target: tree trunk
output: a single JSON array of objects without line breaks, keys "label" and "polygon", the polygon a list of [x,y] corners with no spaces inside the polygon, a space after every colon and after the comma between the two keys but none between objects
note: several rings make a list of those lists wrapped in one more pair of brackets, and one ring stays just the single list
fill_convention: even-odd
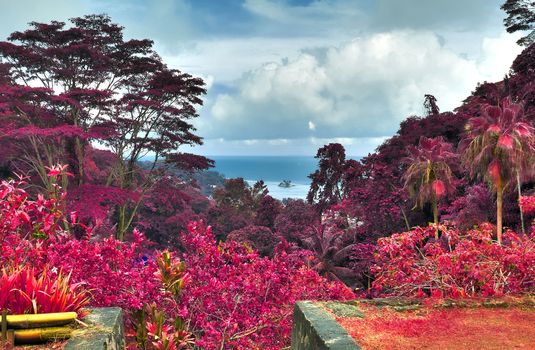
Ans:
[{"label": "tree trunk", "polygon": [[432,198],[433,216],[433,218],[435,226],[435,239],[438,240],[439,238],[438,219],[438,207],[436,195],[433,190]]},{"label": "tree trunk", "polygon": [[502,219],[503,215],[502,211],[503,207],[503,186],[500,181],[497,187],[497,236],[498,244],[501,245],[502,243],[502,225],[503,227]]},{"label": "tree trunk", "polygon": [[399,206],[401,210],[402,215],[406,226],[407,231],[410,231],[410,224],[407,217],[405,212],[402,206]]},{"label": "tree trunk", "polygon": [[118,207],[118,213],[119,211],[116,233],[116,239],[122,241],[124,240],[125,233],[126,229],[125,225],[126,219],[126,209],[127,211],[126,205],[122,205]]},{"label": "tree trunk", "polygon": [[77,171],[76,170],[77,177],[76,181],[79,186],[83,184],[84,172],[84,145],[82,141],[81,141],[79,137],[75,137],[75,151]]},{"label": "tree trunk", "polygon": [[[517,181],[518,199],[520,200],[521,195],[522,197],[521,189],[520,174],[519,170],[516,171]],[[521,225],[522,233],[525,234],[525,225],[523,212],[521,207],[519,205],[520,215]]]},{"label": "tree trunk", "polygon": [[[125,234],[128,229],[129,203],[126,203],[117,207],[118,211],[118,217],[116,233],[116,239],[120,240],[124,240]],[[133,181],[134,177],[133,175],[134,163],[132,160],[128,160],[126,165],[121,163],[120,174],[121,179],[120,182],[120,187],[127,190],[131,188]]]}]

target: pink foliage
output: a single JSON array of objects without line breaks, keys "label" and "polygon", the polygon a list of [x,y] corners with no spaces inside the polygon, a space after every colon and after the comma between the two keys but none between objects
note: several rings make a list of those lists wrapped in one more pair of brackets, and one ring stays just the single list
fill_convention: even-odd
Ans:
[{"label": "pink foliage", "polygon": [[[189,326],[187,331],[175,334],[175,338],[187,343],[192,341],[188,336],[189,332],[195,335],[196,346],[207,348],[218,348],[224,343],[226,347],[278,349],[289,344],[293,306],[295,301],[305,299],[349,299],[355,295],[342,284],[329,281],[305,265],[303,259],[295,259],[296,255],[287,244],[277,249],[273,259],[263,258],[255,251],[237,242],[217,243],[209,227],[205,228],[202,223],[190,223],[188,232],[182,237],[186,251],[180,260],[176,258],[176,264],[186,263],[179,293],[172,293],[166,273],[157,263],[158,253],[142,255],[146,250],[147,243],[139,232],[135,231],[131,243],[120,242],[111,237],[98,240],[92,239],[89,228],[86,239],[74,239],[64,226],[72,227],[79,224],[66,219],[58,208],[56,200],[41,197],[36,201],[30,200],[18,182],[3,182],[0,186],[0,233],[2,237],[0,263],[4,266],[16,268],[23,265],[39,274],[52,269],[68,273],[72,283],[90,291],[92,306],[119,306],[129,311],[140,310],[150,303],[155,303],[166,310],[166,318],[182,317]],[[146,323],[151,336],[154,332],[153,325]],[[39,237],[31,237],[38,228]],[[153,347],[162,346],[157,341]]]},{"label": "pink foliage", "polygon": [[[16,269],[22,265],[35,269],[36,275],[48,269],[57,269],[69,274],[72,283],[82,283],[91,293],[91,305],[107,306],[116,305],[128,310],[140,308],[149,300],[156,301],[160,299],[160,284],[154,274],[157,268],[152,258],[142,259],[141,253],[147,244],[140,233],[134,232],[133,241],[129,243],[118,241],[112,238],[106,238],[100,241],[89,239],[78,240],[71,237],[65,227],[76,225],[76,222],[70,222],[63,216],[56,198],[46,199],[40,194],[37,200],[30,200],[27,193],[20,187],[25,183],[21,181],[3,181],[0,186],[0,265]],[[59,198],[65,198],[64,194],[60,194]]]},{"label": "pink foliage", "polygon": [[433,239],[435,228],[431,226],[393,235],[378,241],[376,256],[376,263],[372,270],[376,277],[373,285],[375,290],[380,293],[395,295],[416,296],[424,291],[429,295],[433,293],[451,297],[471,295],[501,295],[509,293],[522,293],[535,291],[535,243],[528,237],[518,235],[511,231],[505,231],[503,245],[496,244],[492,239],[494,226],[485,223],[478,228],[462,232],[452,227],[440,226],[442,237],[437,241]]},{"label": "pink foliage", "polygon": [[128,243],[122,242],[110,237],[100,241],[69,239],[65,239],[49,243],[46,253],[47,259],[51,265],[66,271],[71,271],[72,281],[83,282],[91,292],[93,306],[119,306],[126,310],[140,309],[149,301],[158,302],[163,297],[160,292],[161,284],[154,274],[157,268],[153,258],[145,257],[141,254],[143,246],[147,244],[139,232],[135,231],[133,235],[133,241]]},{"label": "pink foliage", "polygon": [[189,229],[189,233],[183,237],[187,252],[183,257],[191,277],[191,283],[185,286],[180,303],[187,312],[187,317],[190,322],[190,329],[195,330],[198,336],[196,344],[204,349],[220,348],[224,341],[224,348],[248,348],[279,349],[289,343],[293,305],[294,301],[306,299],[346,299],[354,297],[350,290],[341,284],[327,281],[312,270],[303,265],[299,269],[291,264],[286,252],[281,251],[272,259],[262,258],[254,251],[235,242],[217,244],[210,228],[204,227],[202,223],[191,223]]},{"label": "pink foliage", "polygon": [[525,214],[530,214],[535,212],[535,196],[521,196],[519,200],[519,204]]}]

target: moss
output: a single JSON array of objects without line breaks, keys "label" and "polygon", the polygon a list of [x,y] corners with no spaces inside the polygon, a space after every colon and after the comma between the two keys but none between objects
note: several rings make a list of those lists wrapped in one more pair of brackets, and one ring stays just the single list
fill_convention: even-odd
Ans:
[{"label": "moss", "polygon": [[356,306],[348,303],[338,302],[323,302],[323,306],[330,311],[335,315],[341,317],[352,317],[365,318],[364,313]]}]

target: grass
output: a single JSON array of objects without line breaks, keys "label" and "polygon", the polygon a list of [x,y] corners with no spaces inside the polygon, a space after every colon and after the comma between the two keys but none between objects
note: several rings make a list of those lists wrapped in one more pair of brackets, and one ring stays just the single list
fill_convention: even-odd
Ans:
[{"label": "grass", "polygon": [[461,307],[449,304],[429,305],[422,305],[416,308],[400,309],[392,306],[376,305],[364,302],[357,304],[358,309],[363,312],[365,318],[353,317],[335,316],[337,320],[357,342],[365,350],[378,349],[387,350],[426,349],[448,349],[455,350],[480,349],[484,350],[521,349],[535,349],[535,308],[522,304],[500,303],[491,303],[490,306],[480,302],[474,303],[463,301]]}]

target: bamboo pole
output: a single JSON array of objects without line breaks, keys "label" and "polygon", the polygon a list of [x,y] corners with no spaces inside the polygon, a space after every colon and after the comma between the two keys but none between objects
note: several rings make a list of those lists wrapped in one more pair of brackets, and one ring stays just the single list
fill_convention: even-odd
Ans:
[{"label": "bamboo pole", "polygon": [[68,327],[49,327],[47,328],[23,329],[19,329],[14,331],[14,340],[16,344],[28,344],[39,343],[48,341],[53,340],[62,340],[70,338],[72,332],[72,328]]},{"label": "bamboo pole", "polygon": [[70,323],[74,321],[77,317],[77,312],[63,312],[61,313],[54,313],[34,314],[12,315],[7,315],[7,324],[9,327],[18,329],[23,328],[36,328],[43,327],[62,326]]}]

